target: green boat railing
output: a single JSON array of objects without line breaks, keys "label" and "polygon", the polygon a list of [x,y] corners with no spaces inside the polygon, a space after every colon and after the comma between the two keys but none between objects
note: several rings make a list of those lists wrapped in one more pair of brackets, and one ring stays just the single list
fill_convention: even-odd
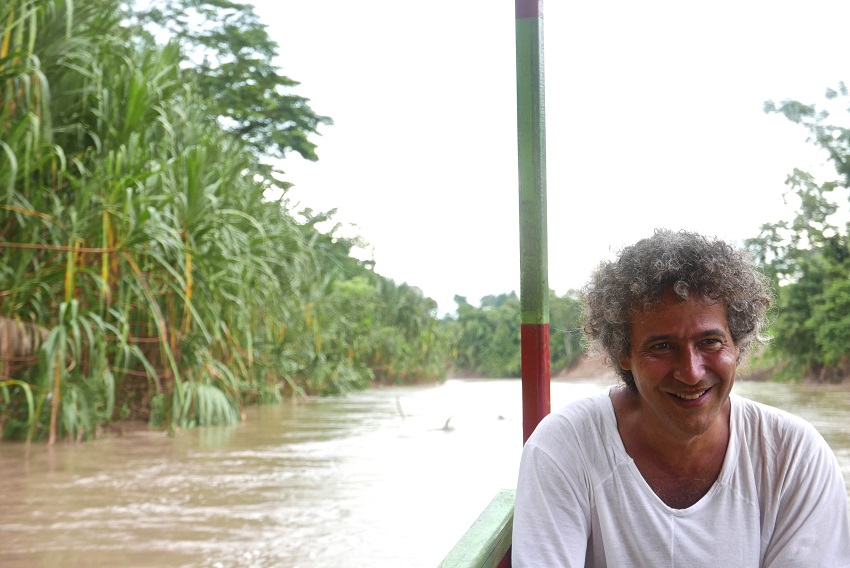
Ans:
[{"label": "green boat railing", "polygon": [[499,492],[440,564],[438,568],[493,568],[510,566],[509,550],[511,543],[514,509],[515,489],[504,489]]}]

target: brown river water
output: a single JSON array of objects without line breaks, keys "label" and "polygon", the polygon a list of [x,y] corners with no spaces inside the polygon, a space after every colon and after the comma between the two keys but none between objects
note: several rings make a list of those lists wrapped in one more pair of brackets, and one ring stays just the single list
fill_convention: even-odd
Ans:
[{"label": "brown river water", "polygon": [[[146,429],[84,444],[61,444],[54,448],[14,443],[0,443],[0,568],[108,567],[112,568],[409,567],[435,567],[500,488],[513,487],[522,443],[519,380],[449,380],[443,385],[378,389],[344,396],[249,409],[247,422],[235,427],[181,431],[172,437]],[[734,392],[789,410],[813,422],[834,449],[850,488],[850,386],[817,386],[741,382]],[[606,389],[606,381],[553,382],[552,407]]]}]

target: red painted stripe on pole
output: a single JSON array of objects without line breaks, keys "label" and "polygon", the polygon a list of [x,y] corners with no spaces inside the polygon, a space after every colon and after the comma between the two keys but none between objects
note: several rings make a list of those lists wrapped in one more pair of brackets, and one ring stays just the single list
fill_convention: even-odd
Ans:
[{"label": "red painted stripe on pole", "polygon": [[526,18],[533,18],[542,17],[543,13],[542,5],[544,1],[540,0],[515,0],[515,11],[517,19]]},{"label": "red painted stripe on pole", "polygon": [[521,341],[522,357],[521,361],[523,405],[523,443],[527,440],[539,423],[550,411],[551,407],[550,398],[550,354],[549,341],[550,331],[549,324],[521,324]]}]

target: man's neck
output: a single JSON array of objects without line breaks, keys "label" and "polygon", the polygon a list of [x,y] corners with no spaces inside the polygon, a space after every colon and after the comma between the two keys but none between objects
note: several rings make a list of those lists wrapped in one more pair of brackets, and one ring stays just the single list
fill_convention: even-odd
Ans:
[{"label": "man's neck", "polygon": [[617,420],[618,430],[625,449],[650,487],[667,505],[676,508],[685,508],[694,504],[706,494],[719,476],[728,446],[730,405],[728,401],[715,424],[701,435],[687,436],[661,428],[641,403],[640,397],[634,395],[625,389],[615,389],[611,394]]}]

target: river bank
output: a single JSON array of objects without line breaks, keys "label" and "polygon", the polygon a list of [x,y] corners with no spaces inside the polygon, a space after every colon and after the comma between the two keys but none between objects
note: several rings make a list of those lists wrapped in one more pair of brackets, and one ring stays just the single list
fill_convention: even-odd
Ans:
[{"label": "river bank", "polygon": [[[752,362],[743,365],[739,374],[739,381],[762,383],[788,383],[804,385],[838,385],[850,383],[845,375],[837,378],[831,375],[826,378],[813,374],[797,379],[777,379],[780,372],[777,365],[768,365],[756,358]],[[570,366],[551,371],[552,382],[595,381],[608,382],[612,385],[620,380],[617,374],[598,357],[592,357],[585,354],[580,357]],[[161,428],[150,427],[146,420],[137,418],[129,418],[101,426],[94,437],[98,438],[122,436],[143,430],[172,434],[178,429],[165,427]],[[485,381],[494,379],[481,373],[464,369],[450,369],[445,380],[427,380],[410,382],[402,387],[420,387],[435,386],[450,380],[467,380],[472,379]],[[316,396],[297,396],[289,395],[279,404],[286,405],[308,404],[311,400],[323,398]],[[397,385],[389,385],[373,382],[366,390],[386,390],[399,387]],[[510,380],[521,380],[517,377]],[[250,408],[255,405],[250,405],[245,408]]]}]

